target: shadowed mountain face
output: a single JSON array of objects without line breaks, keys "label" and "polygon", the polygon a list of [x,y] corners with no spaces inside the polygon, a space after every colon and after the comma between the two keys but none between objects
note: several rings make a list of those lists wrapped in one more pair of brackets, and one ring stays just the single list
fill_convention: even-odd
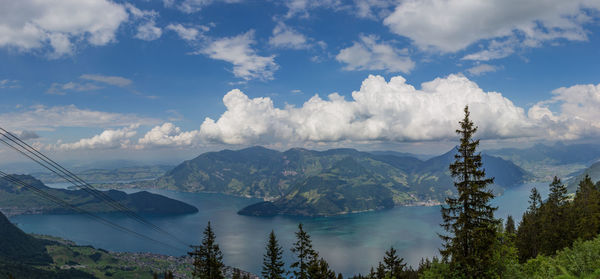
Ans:
[{"label": "shadowed mountain face", "polygon": [[[54,203],[40,197],[28,189],[20,185],[17,185],[0,178],[0,210],[8,215],[21,214],[52,213],[72,213],[72,209],[64,208]],[[194,213],[198,211],[196,207],[179,201],[155,194],[144,191],[131,194],[127,194],[121,191],[111,190],[103,192],[109,197],[137,213],[170,214],[181,214]],[[53,195],[65,201],[82,209],[96,213],[117,211],[85,190],[76,190],[56,189],[47,187],[40,181],[29,175],[12,175],[16,178],[28,184]]]},{"label": "shadowed mountain face", "polygon": [[[227,150],[205,153],[192,160],[184,162],[167,173],[156,181],[154,187],[191,192],[216,192],[242,196],[260,197],[274,202],[254,211],[242,210],[244,214],[262,215],[261,211],[295,215],[330,215],[387,208],[397,205],[437,204],[454,191],[453,181],[447,167],[454,159],[454,149],[446,154],[423,161],[413,157],[384,154],[380,155],[349,149],[335,149],[324,151],[315,151],[297,148],[281,152],[260,147],[253,147],[236,151]],[[520,183],[527,178],[527,173],[510,162],[496,157],[483,155],[484,165],[490,176],[496,176],[496,184],[507,187]]]},{"label": "shadowed mountain face", "polygon": [[580,181],[582,181],[585,177],[587,175],[590,177],[593,182],[599,182],[600,180],[600,162],[597,162],[593,164],[588,168],[578,173],[566,181],[568,192],[572,192],[572,193],[576,192],[577,189]]},{"label": "shadowed mountain face", "polygon": [[0,212],[0,261],[16,262],[26,264],[34,264],[41,265],[51,263],[52,259],[46,254],[45,241],[33,237],[23,232],[9,221],[5,215]]}]

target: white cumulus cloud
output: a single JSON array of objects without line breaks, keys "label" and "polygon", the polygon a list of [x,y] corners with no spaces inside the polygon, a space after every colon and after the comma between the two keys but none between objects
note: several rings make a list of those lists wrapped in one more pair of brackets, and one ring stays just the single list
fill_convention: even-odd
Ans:
[{"label": "white cumulus cloud", "polygon": [[[202,33],[197,28],[191,27],[185,27],[181,24],[169,24],[165,29],[173,31],[177,33],[179,37],[187,41],[192,41],[198,39],[201,35]],[[203,26],[202,25],[203,30],[201,31],[207,31],[209,27]]]},{"label": "white cumulus cloud", "polygon": [[155,40],[161,37],[162,33],[162,29],[156,26],[156,24],[154,20],[150,20],[145,23],[138,26],[136,35],[133,37],[143,40],[150,41]]},{"label": "white cumulus cloud", "polygon": [[546,41],[561,39],[575,41],[587,40],[587,35],[584,26],[590,19],[586,11],[594,9],[596,13],[600,8],[600,1],[574,0],[569,1],[557,0],[538,1],[532,0],[491,0],[487,1],[471,0],[410,0],[400,2],[392,14],[385,18],[384,24],[388,26],[392,32],[410,38],[418,46],[424,49],[432,48],[444,52],[457,52],[480,40],[516,37],[519,45],[530,47],[535,47]]},{"label": "white cumulus cloud", "polygon": [[258,55],[251,45],[255,44],[254,37],[254,31],[252,30],[236,36],[216,39],[208,43],[208,45],[199,52],[204,54],[213,59],[226,61],[233,64],[233,72],[235,76],[247,80],[255,79],[268,80],[273,79],[273,73],[278,69],[278,65],[274,61],[275,56],[262,56]]},{"label": "white cumulus cloud", "polygon": [[[600,135],[600,84],[587,84],[585,85],[576,85],[569,87],[562,87],[557,89],[552,92],[554,96],[548,100],[540,102],[531,107],[528,112],[529,117],[536,120],[545,126],[548,135],[553,138],[568,140],[589,136],[596,136]],[[553,112],[549,107],[553,105],[559,106],[559,111]]]},{"label": "white cumulus cloud", "polygon": [[384,70],[390,72],[401,72],[408,73],[414,68],[415,64],[407,54],[407,49],[397,49],[387,42],[378,42],[379,40],[376,36],[372,35],[368,36],[364,35],[360,35],[360,41],[355,42],[352,46],[341,50],[336,57],[338,61],[347,64],[343,69],[350,70]]},{"label": "white cumulus cloud", "polygon": [[273,35],[269,39],[269,44],[275,47],[281,48],[300,49],[305,49],[310,47],[307,38],[296,30],[288,26],[282,22],[278,22],[276,26],[273,30]]},{"label": "white cumulus cloud", "polygon": [[85,1],[73,0],[54,0],[48,1],[21,0],[17,1],[2,1],[2,7],[0,11],[0,47],[12,47],[22,51],[28,51],[48,47],[52,49],[51,58],[71,54],[74,50],[77,43],[85,41],[92,45],[105,45],[115,40],[115,34],[119,26],[129,18],[124,6],[107,0],[89,0]]},{"label": "white cumulus cloud", "polygon": [[135,129],[137,128],[137,124],[120,129],[110,129],[106,130],[101,133],[90,138],[84,138],[72,143],[68,143],[58,144],[57,148],[61,150],[100,149],[109,149],[124,148],[128,147],[130,140],[136,133]]},{"label": "white cumulus cloud", "polygon": [[148,147],[165,146],[189,146],[197,143],[198,139],[198,131],[182,132],[180,128],[171,123],[165,123],[161,125],[154,127],[141,138],[138,140],[139,144],[138,148]]},{"label": "white cumulus cloud", "polygon": [[296,144],[310,142],[329,142],[352,141],[356,142],[383,141],[391,142],[440,140],[454,138],[457,124],[463,115],[462,111],[465,105],[470,105],[473,118],[480,127],[479,136],[483,138],[505,138],[533,136],[532,126],[523,109],[514,105],[511,101],[496,92],[486,92],[462,75],[451,75],[445,78],[440,78],[422,84],[422,89],[416,89],[399,76],[393,78],[387,83],[382,76],[370,76],[364,80],[360,90],[352,93],[352,99],[348,100],[336,93],[331,94],[324,99],[317,95],[313,96],[300,107],[288,106],[281,108],[275,107],[272,100],[268,97],[250,98],[238,89],[227,92],[223,99],[226,110],[218,119],[206,118],[198,130],[184,132],[169,123],[154,128],[138,142],[142,145],[163,145],[180,146],[184,144],[220,143],[227,144]]},{"label": "white cumulus cloud", "polygon": [[467,72],[471,74],[472,75],[477,76],[490,72],[494,72],[498,70],[498,67],[493,65],[485,64],[479,64],[467,69]]}]

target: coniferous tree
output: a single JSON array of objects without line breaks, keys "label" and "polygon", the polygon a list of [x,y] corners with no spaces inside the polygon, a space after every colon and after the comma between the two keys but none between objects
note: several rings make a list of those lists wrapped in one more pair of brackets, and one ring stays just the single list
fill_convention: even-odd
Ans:
[{"label": "coniferous tree", "polygon": [[376,270],[375,277],[378,279],[384,279],[386,275],[385,265],[383,263],[379,262]]},{"label": "coniferous tree", "polygon": [[237,268],[234,268],[233,274],[232,275],[232,279],[242,279],[241,270]]},{"label": "coniferous tree", "polygon": [[202,244],[198,246],[191,246],[195,251],[187,253],[193,257],[193,263],[194,267],[192,273],[193,278],[207,279],[224,279],[222,271],[224,265],[222,261],[222,254],[218,245],[216,242],[216,237],[210,225],[210,221],[204,231],[204,234]]},{"label": "coniferous tree", "polygon": [[556,251],[561,249],[570,245],[571,241],[572,228],[568,225],[569,223],[566,215],[567,203],[567,188],[556,175],[549,186],[550,190],[547,201],[541,206],[540,211],[541,233],[539,237],[541,243],[540,246],[540,253],[547,255],[553,255]]},{"label": "coniferous tree", "polygon": [[461,137],[458,152],[455,156],[455,160],[449,168],[455,180],[458,196],[446,198],[446,205],[441,209],[443,220],[442,226],[450,235],[440,235],[444,243],[440,251],[443,256],[450,261],[450,267],[455,272],[461,274],[467,278],[482,278],[490,276],[489,272],[493,255],[492,247],[496,240],[496,229],[499,221],[494,218],[494,211],[497,209],[489,204],[494,195],[486,186],[493,183],[494,178],[486,178],[485,171],[482,167],[481,154],[475,152],[480,140],[472,140],[477,128],[469,118],[470,114],[467,105],[464,110],[465,116],[460,122],[460,128],[456,131]]},{"label": "coniferous tree", "polygon": [[406,265],[403,261],[404,259],[397,256],[396,254],[396,250],[392,247],[391,246],[389,250],[385,252],[384,262],[385,266],[386,275],[389,275],[389,278],[400,278],[403,273],[404,269]]},{"label": "coniferous tree", "polygon": [[542,206],[543,203],[540,194],[536,187],[532,188],[531,193],[529,197],[529,204],[528,211],[537,213],[538,209]]},{"label": "coniferous tree", "polygon": [[170,270],[166,272],[164,278],[167,279],[174,279],[174,274],[173,276],[172,270],[171,272]]},{"label": "coniferous tree", "polygon": [[296,236],[297,240],[293,245],[291,249],[292,253],[296,254],[297,261],[292,264],[290,268],[294,269],[293,274],[296,279],[308,279],[309,275],[308,271],[311,264],[315,261],[317,261],[318,255],[312,247],[312,242],[308,233],[304,231],[301,222],[298,227],[298,232],[296,232]]},{"label": "coniferous tree", "polygon": [[284,265],[282,258],[283,248],[279,245],[273,230],[269,235],[268,243],[266,249],[266,253],[263,257],[263,269],[262,274],[264,279],[283,279],[285,274]]},{"label": "coniferous tree", "polygon": [[517,230],[517,236],[515,240],[515,245],[518,251],[519,259],[520,262],[524,262],[528,259],[536,257],[540,251],[540,242],[539,238],[540,232],[540,209],[543,204],[541,198],[541,196],[534,186],[529,197],[529,206],[526,212],[523,214],[522,219]]},{"label": "coniferous tree", "polygon": [[504,231],[507,235],[513,235],[516,233],[515,224],[513,217],[510,215],[508,215],[507,218]]},{"label": "coniferous tree", "polygon": [[549,187],[550,188],[550,192],[548,196],[548,202],[550,202],[556,204],[557,206],[561,206],[565,204],[568,198],[567,193],[567,188],[561,181],[557,176],[554,176],[553,180]]},{"label": "coniferous tree", "polygon": [[575,196],[573,205],[574,207],[574,213],[576,216],[576,224],[577,237],[586,240],[592,239],[594,237],[599,233],[600,227],[600,191],[593,183],[587,174],[584,179],[579,184]]},{"label": "coniferous tree", "polygon": [[312,261],[309,267],[308,272],[308,277],[311,279],[336,279],[336,274],[333,270],[329,269],[329,266],[325,259],[321,258],[317,260]]}]

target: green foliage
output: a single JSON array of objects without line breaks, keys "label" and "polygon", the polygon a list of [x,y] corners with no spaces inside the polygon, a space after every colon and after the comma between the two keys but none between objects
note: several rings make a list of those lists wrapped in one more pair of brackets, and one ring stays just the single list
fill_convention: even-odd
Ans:
[{"label": "green foliage", "polygon": [[574,243],[572,248],[567,248],[557,253],[555,257],[550,257],[541,255],[535,258],[528,260],[522,267],[524,276],[528,278],[596,278],[600,275],[600,235],[594,239],[589,241],[585,241],[579,240]]},{"label": "green foliage", "polygon": [[204,231],[204,234],[202,244],[198,246],[192,246],[194,251],[187,253],[193,257],[193,270],[192,274],[194,278],[207,279],[224,279],[223,272],[224,265],[222,261],[222,254],[218,245],[216,242],[216,237],[210,225],[210,221]]},{"label": "green foliage", "polygon": [[446,206],[441,208],[443,221],[442,226],[450,235],[440,235],[444,243],[440,251],[443,257],[449,260],[451,270],[464,275],[465,278],[479,278],[490,277],[493,263],[493,247],[496,240],[496,228],[499,221],[494,218],[494,211],[497,209],[489,204],[494,195],[486,187],[494,182],[494,178],[486,178],[485,170],[482,168],[481,155],[475,152],[480,141],[471,139],[477,129],[469,118],[468,106],[464,108],[465,116],[460,123],[461,127],[456,131],[461,137],[455,160],[449,167],[452,175],[456,180],[455,185],[458,192],[458,197],[446,197]]},{"label": "green foliage", "polygon": [[575,229],[577,230],[578,236],[586,240],[594,237],[598,234],[600,226],[600,192],[596,186],[594,185],[589,176],[585,176],[585,178],[580,182],[574,199],[573,206],[574,213],[576,216],[576,220]]},{"label": "green foliage", "polygon": [[507,235],[512,237],[516,232],[514,219],[513,218],[511,215],[508,215],[505,226],[504,231]]},{"label": "green foliage", "polygon": [[420,278],[425,279],[439,279],[458,278],[457,276],[453,276],[453,272],[450,268],[450,266],[447,262],[441,261],[436,258],[434,258],[429,265],[429,267],[422,272]]},{"label": "green foliage", "polygon": [[279,245],[274,233],[274,231],[271,231],[266,249],[266,253],[263,257],[263,263],[262,272],[263,278],[268,279],[284,279],[285,272],[283,259],[282,261],[283,248]]}]

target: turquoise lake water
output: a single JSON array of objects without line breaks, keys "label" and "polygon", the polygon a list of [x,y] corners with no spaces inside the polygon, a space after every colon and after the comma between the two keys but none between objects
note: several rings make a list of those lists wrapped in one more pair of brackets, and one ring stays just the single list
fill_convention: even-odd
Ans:
[{"label": "turquoise lake water", "polygon": [[[341,272],[346,276],[369,272],[370,267],[381,261],[385,250],[393,245],[406,262],[414,266],[424,257],[436,256],[441,243],[437,234],[441,230],[439,225],[441,221],[439,206],[427,207],[398,207],[388,210],[319,218],[273,217],[254,217],[237,215],[238,210],[259,200],[217,194],[195,193],[184,193],[158,190],[153,192],[190,203],[198,207],[199,212],[191,215],[173,216],[144,215],[145,218],[191,244],[198,244],[205,226],[210,220],[215,232],[226,264],[259,274],[268,233],[273,229],[285,250],[284,259],[288,267],[293,258],[289,250],[294,240],[294,234],[300,221],[312,238],[314,247],[336,272]],[[140,239],[97,222],[81,215],[48,215],[17,215],[10,219],[26,232],[57,236],[74,241],[81,245],[88,245],[113,251],[151,252],[175,255],[185,255],[187,247],[175,248]],[[503,219],[510,214],[519,222],[521,215],[527,207],[530,189],[536,186],[545,197],[548,191],[548,183],[531,183],[514,187],[495,199],[493,203],[499,207],[496,216]],[[153,238],[164,240],[175,246],[178,242],[170,241],[163,235],[119,214],[101,215],[114,222],[145,234]]]}]

